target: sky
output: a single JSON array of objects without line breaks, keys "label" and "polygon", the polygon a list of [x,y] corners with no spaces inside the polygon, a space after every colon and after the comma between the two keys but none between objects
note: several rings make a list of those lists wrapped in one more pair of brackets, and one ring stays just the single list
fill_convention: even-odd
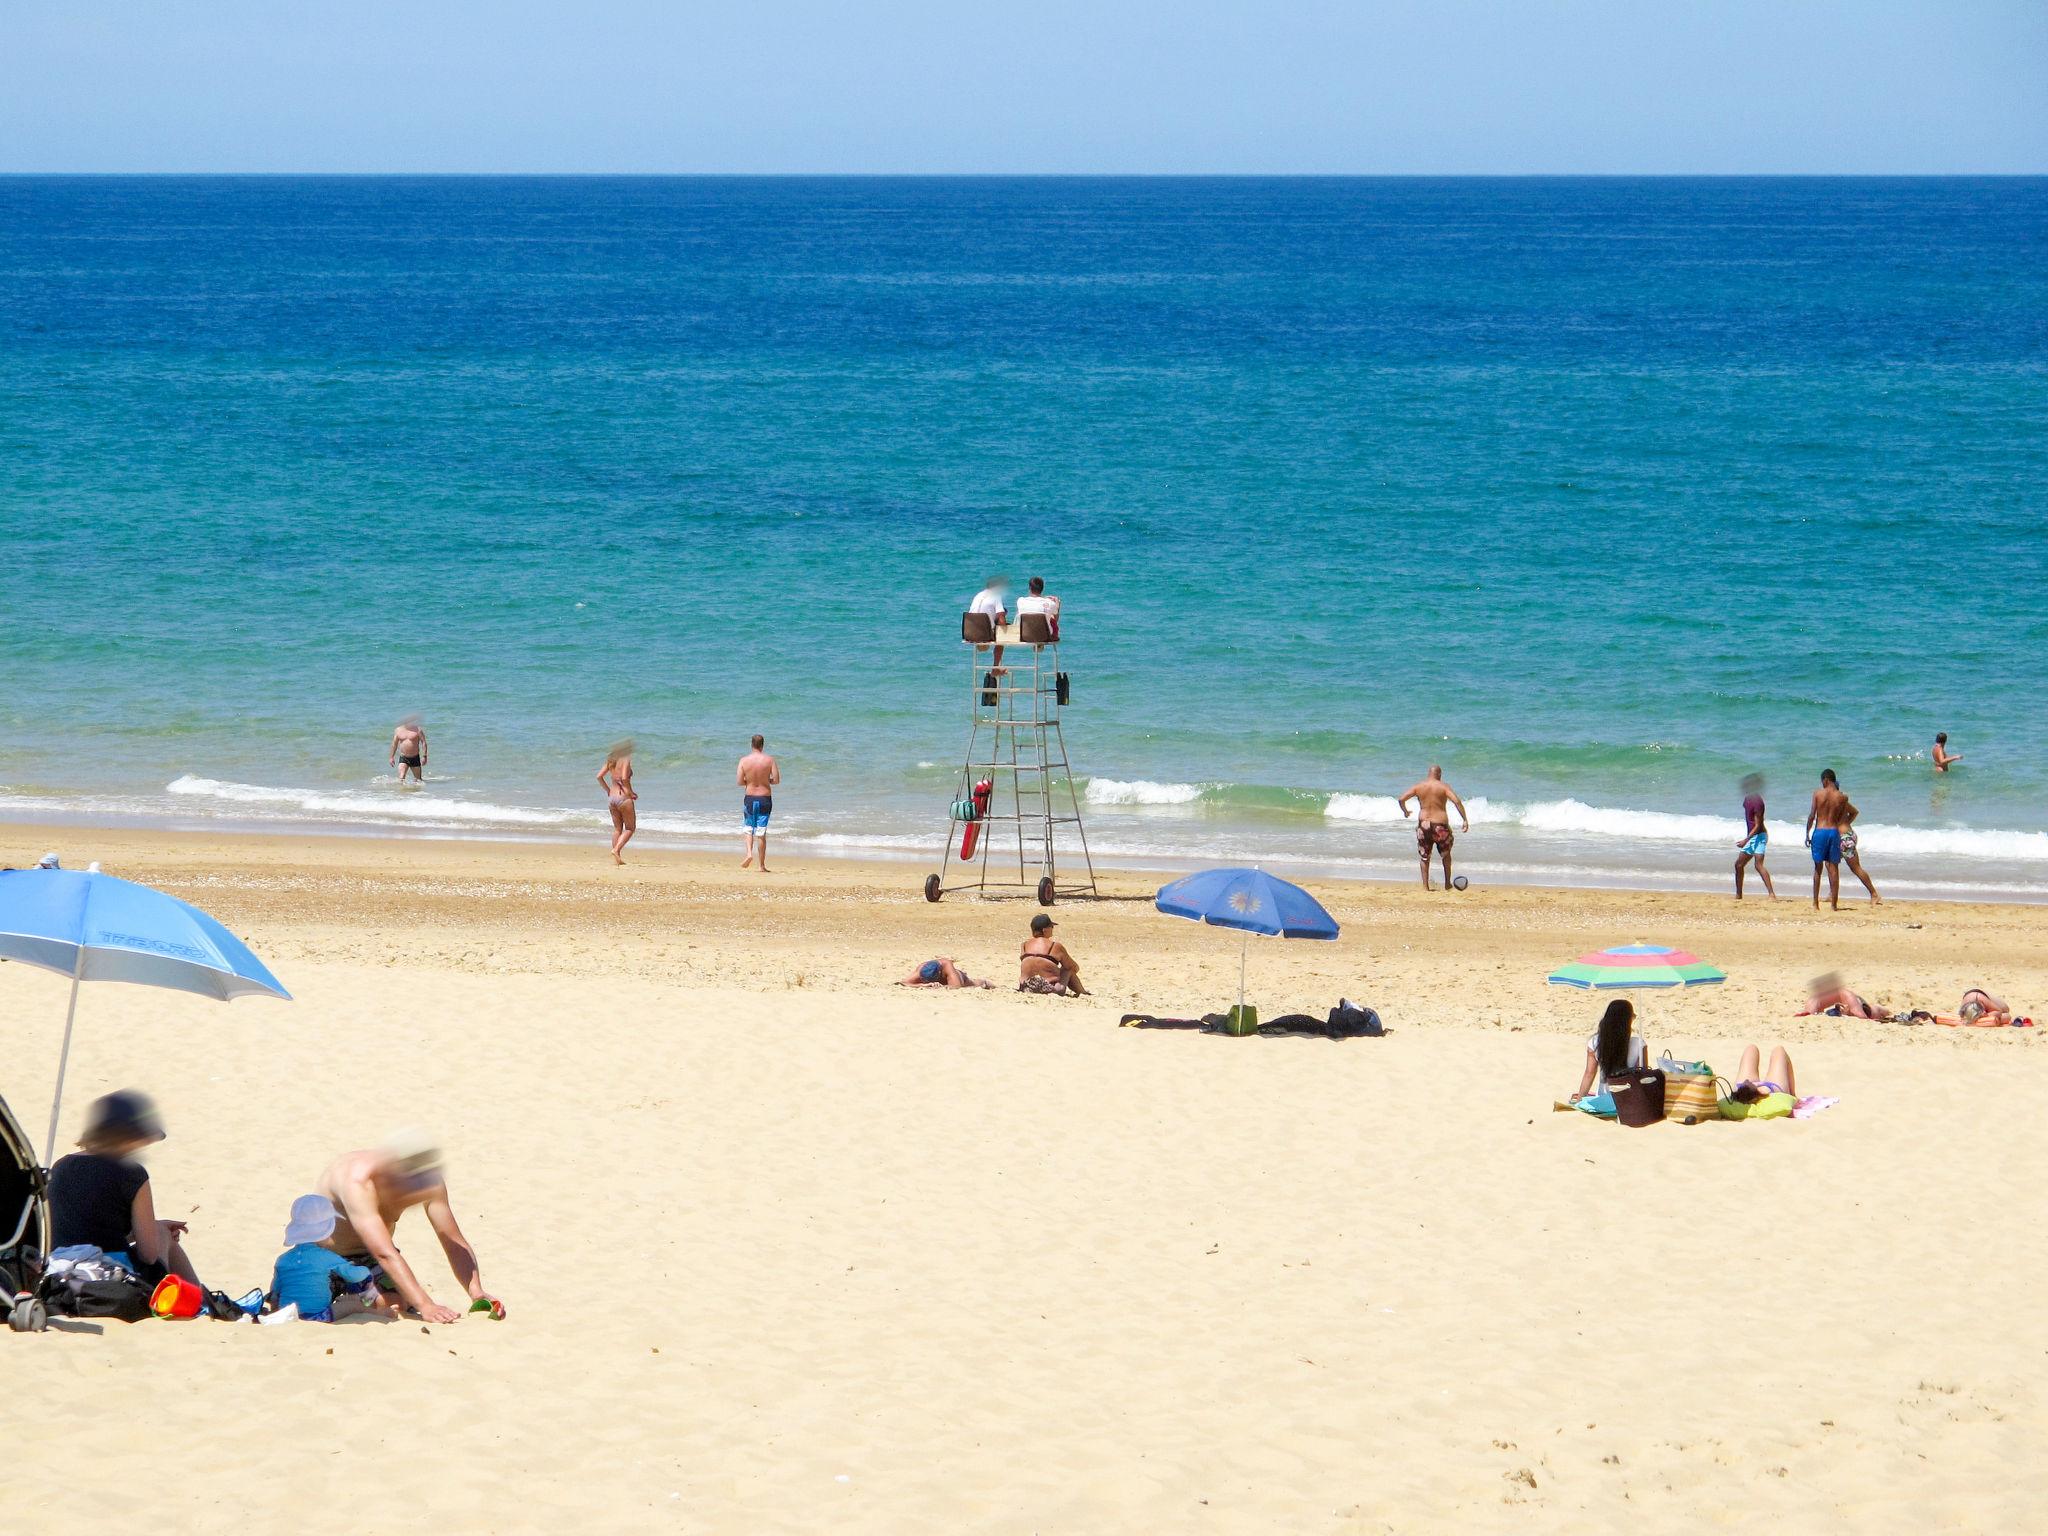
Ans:
[{"label": "sky", "polygon": [[48,0],[8,0],[0,9],[0,171],[1462,174],[2048,173],[2048,0],[984,0]]}]

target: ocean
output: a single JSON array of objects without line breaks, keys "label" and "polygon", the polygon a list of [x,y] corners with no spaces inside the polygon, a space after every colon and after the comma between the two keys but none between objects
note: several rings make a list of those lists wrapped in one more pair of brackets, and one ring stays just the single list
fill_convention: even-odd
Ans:
[{"label": "ocean", "polygon": [[[602,750],[634,737],[646,843],[739,843],[733,764],[758,729],[785,765],[774,828],[785,851],[901,855],[907,888],[937,863],[968,737],[959,612],[986,577],[1043,575],[1064,601],[1065,728],[1093,850],[1102,861],[1414,878],[1414,847],[1392,797],[1439,761],[1473,812],[1456,856],[1472,880],[1719,888],[1733,863],[1743,774],[1765,775],[1780,881],[1805,886],[1799,828],[1819,769],[1833,766],[1861,810],[1865,864],[1887,893],[2048,899],[2048,179],[1397,179],[0,178],[0,820],[585,839],[603,856]],[[400,792],[385,761],[393,721],[414,712],[431,732],[429,785]],[[1927,759],[1937,729],[1966,762],[1940,777]]]}]

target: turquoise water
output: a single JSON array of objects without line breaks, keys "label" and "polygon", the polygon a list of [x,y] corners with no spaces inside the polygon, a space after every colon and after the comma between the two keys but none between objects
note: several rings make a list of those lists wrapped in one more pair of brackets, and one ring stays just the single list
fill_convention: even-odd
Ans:
[{"label": "turquoise water", "polygon": [[[1473,878],[1717,883],[1733,855],[1742,773],[1766,774],[1782,872],[1803,879],[1796,827],[1819,767],[1834,766],[1863,810],[1868,867],[1906,892],[2048,894],[2048,554],[2048,180],[965,180],[0,178],[0,816],[582,836],[604,820],[593,774],[610,739],[636,737],[648,838],[736,837],[732,763],[757,728],[786,763],[776,827],[797,848],[937,854],[967,735],[957,613],[988,574],[1044,574],[1066,602],[1067,734],[1098,853],[1179,864],[1250,857],[1299,869],[1411,875],[1412,849],[1389,798],[1436,760],[1477,811],[1459,850]],[[393,719],[426,717],[436,776],[423,794],[398,793],[384,763]],[[1938,728],[1968,762],[1937,782],[1925,754]]]}]

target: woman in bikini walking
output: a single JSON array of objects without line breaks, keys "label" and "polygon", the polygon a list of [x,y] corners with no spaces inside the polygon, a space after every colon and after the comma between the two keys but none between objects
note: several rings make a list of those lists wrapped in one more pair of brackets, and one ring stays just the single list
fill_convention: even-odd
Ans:
[{"label": "woman in bikini walking", "polygon": [[635,744],[629,739],[615,744],[609,750],[604,764],[597,776],[598,782],[606,789],[613,830],[611,850],[615,865],[623,865],[622,851],[637,829],[636,793],[632,786],[632,754]]}]

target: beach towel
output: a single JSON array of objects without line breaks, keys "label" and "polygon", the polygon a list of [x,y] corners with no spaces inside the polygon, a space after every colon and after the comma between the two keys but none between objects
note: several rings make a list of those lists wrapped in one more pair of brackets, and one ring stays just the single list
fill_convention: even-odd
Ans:
[{"label": "beach towel", "polygon": [[1791,1118],[1800,1120],[1809,1119],[1840,1102],[1839,1096],[1814,1095],[1800,1098],[1791,1112]]}]

